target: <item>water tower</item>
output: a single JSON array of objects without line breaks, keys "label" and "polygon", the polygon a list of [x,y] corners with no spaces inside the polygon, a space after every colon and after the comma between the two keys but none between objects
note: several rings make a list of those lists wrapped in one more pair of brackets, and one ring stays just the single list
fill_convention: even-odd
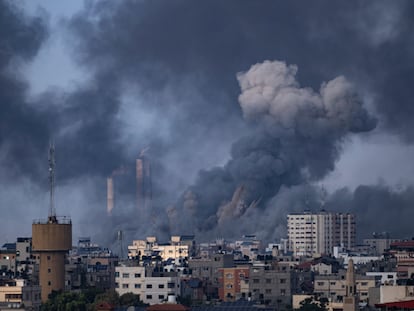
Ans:
[{"label": "water tower", "polygon": [[54,202],[54,188],[55,170],[54,147],[51,143],[49,150],[49,170],[50,192],[50,204],[48,216],[47,220],[35,220],[32,225],[32,251],[40,257],[39,274],[39,281],[41,288],[41,296],[43,303],[47,300],[49,294],[53,291],[57,291],[64,290],[65,286],[65,257],[68,251],[72,249],[72,224],[69,217],[57,217]]}]

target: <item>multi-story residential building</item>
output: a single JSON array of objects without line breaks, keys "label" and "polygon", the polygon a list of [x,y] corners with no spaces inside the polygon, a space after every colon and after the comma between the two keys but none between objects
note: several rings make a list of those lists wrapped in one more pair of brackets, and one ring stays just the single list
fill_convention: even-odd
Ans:
[{"label": "multi-story residential building", "polygon": [[375,234],[372,238],[363,240],[363,244],[368,246],[371,254],[376,255],[383,255],[386,250],[390,249],[391,244],[399,241],[399,239],[392,239],[387,235],[381,235]]},{"label": "multi-story residential building", "polygon": [[217,253],[208,258],[195,258],[189,259],[188,263],[190,271],[192,276],[201,280],[205,283],[205,293],[208,299],[211,298],[218,298],[219,279],[219,268],[230,268],[234,266],[234,258],[232,254],[227,254]]},{"label": "multi-story residential building", "polygon": [[0,273],[4,275],[6,275],[10,277],[14,277],[16,272],[16,249],[7,248],[5,249],[0,249]]},{"label": "multi-story residential building", "polygon": [[180,294],[180,281],[178,277],[174,276],[158,276],[146,275],[146,268],[142,266],[127,266],[121,265],[116,267],[115,274],[115,287],[117,292],[121,295],[131,292],[139,296],[144,303],[153,304],[161,303],[167,299],[169,295],[174,295],[176,296]]},{"label": "multi-story residential building", "polygon": [[2,306],[4,305],[5,307],[12,306],[12,308],[17,308],[24,305],[25,310],[39,310],[41,303],[41,290],[39,285],[30,285],[28,281],[23,279],[11,279],[9,280],[0,280],[0,310],[3,310]]},{"label": "multi-story residential building", "polygon": [[355,234],[355,218],[353,214],[332,213],[324,211],[314,212],[295,213],[287,215],[288,241],[288,248],[297,256],[318,256],[322,254],[332,254],[334,246],[342,246],[348,249],[354,247],[356,238]]},{"label": "multi-story residential building", "polygon": [[18,237],[16,244],[16,273],[19,277],[24,278],[28,277],[29,275],[33,274],[34,268],[35,262],[36,264],[35,257],[31,254],[32,240],[30,237]]},{"label": "multi-story residential building", "polygon": [[219,269],[219,298],[223,301],[235,301],[241,297],[242,287],[242,282],[249,279],[250,268],[249,266],[240,267],[224,268]]},{"label": "multi-story residential building", "polygon": [[[347,284],[346,275],[344,271],[340,273],[331,275],[316,275],[314,282],[314,293],[326,298],[333,302],[337,301],[342,302],[346,294],[346,286]],[[369,297],[369,288],[379,287],[379,278],[372,275],[369,276],[365,275],[360,275],[356,274],[355,277],[356,292],[361,302],[367,302]]]},{"label": "multi-story residential building", "polygon": [[280,308],[285,305],[290,304],[291,298],[291,276],[290,272],[280,268],[276,265],[272,264],[273,265],[254,265],[250,267],[249,290],[253,299],[265,304],[278,306]]},{"label": "multi-story residential building", "polygon": [[413,278],[414,276],[414,240],[404,241],[394,242],[390,244],[390,249],[387,254],[396,258],[397,270],[398,274],[398,278],[402,279]]},{"label": "multi-story residential building", "polygon": [[184,239],[180,236],[172,236],[170,243],[159,244],[155,237],[147,237],[146,240],[134,240],[132,244],[128,246],[128,257],[132,259],[133,258],[141,259],[144,256],[151,256],[152,254],[156,254],[161,257],[162,260],[173,259],[177,260],[186,258],[189,256],[189,252],[192,246],[192,241],[190,244],[186,235]]},{"label": "multi-story residential building", "polygon": [[84,237],[79,239],[77,248],[72,251],[68,257],[68,261],[65,265],[65,290],[71,290],[86,287],[92,287],[104,290],[115,288],[115,267],[120,259],[111,252],[111,251],[91,242],[90,238]]}]

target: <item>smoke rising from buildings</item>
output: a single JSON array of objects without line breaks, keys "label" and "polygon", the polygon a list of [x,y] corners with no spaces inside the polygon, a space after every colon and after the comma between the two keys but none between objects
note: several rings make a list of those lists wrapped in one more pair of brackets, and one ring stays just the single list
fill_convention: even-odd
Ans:
[{"label": "smoke rising from buildings", "polygon": [[[182,204],[187,207],[191,205],[191,210],[196,211],[187,222],[186,226],[196,225],[196,230],[207,231],[222,227],[229,231],[233,228],[229,224],[238,220],[250,208],[239,206],[244,203],[251,207],[276,209],[279,207],[267,205],[268,201],[277,194],[282,185],[288,187],[318,181],[334,168],[334,164],[340,153],[340,144],[348,134],[373,130],[377,122],[368,114],[350,82],[341,76],[322,84],[319,92],[300,86],[296,78],[297,66],[278,61],[266,61],[259,64],[254,65],[246,72],[237,74],[241,89],[239,100],[245,118],[254,122],[258,128],[254,135],[237,141],[233,146],[231,153],[232,157],[224,167],[201,173],[196,183],[187,190],[193,194],[190,198],[192,205],[187,201]],[[242,227],[246,230],[254,231],[257,223]],[[241,191],[246,192],[242,204]],[[180,212],[185,217],[188,213],[184,210]]]},{"label": "smoke rising from buildings", "polygon": [[[303,208],[305,197],[312,197],[309,184],[319,182],[334,169],[343,152],[343,142],[350,135],[361,133],[385,133],[399,137],[403,144],[412,144],[414,52],[412,54],[414,4],[409,1],[390,2],[314,1],[310,4],[275,1],[242,2],[238,1],[171,1],[89,1],[71,18],[62,22],[71,55],[91,77],[70,90],[51,89],[35,97],[28,96],[29,82],[21,73],[47,41],[48,32],[56,31],[43,16],[28,17],[10,1],[0,1],[0,98],[1,106],[0,123],[1,209],[6,211],[11,224],[18,214],[33,214],[27,221],[47,213],[47,145],[53,136],[56,146],[57,211],[73,216],[75,234],[96,236],[103,241],[115,240],[117,229],[123,229],[136,237],[152,233],[154,228],[166,235],[180,228],[193,229],[207,236],[238,234],[248,230],[257,230],[259,221],[261,235],[270,238],[283,235],[283,225],[287,211]],[[150,145],[147,155],[151,161],[152,189],[153,199],[150,223],[121,211],[109,221],[106,217],[106,178],[123,165],[133,166],[139,151]],[[358,206],[357,193],[349,190],[347,203]],[[379,208],[371,207],[361,217],[376,215]],[[408,185],[404,193],[386,188],[397,197],[411,192]],[[386,204],[380,206],[385,218],[392,209]],[[406,234],[406,228],[394,226],[396,233]],[[413,165],[409,163],[395,163],[399,166]],[[21,197],[22,186],[27,200]],[[354,208],[343,203],[343,209]],[[238,226],[227,226],[237,220]],[[379,120],[376,128],[373,115]]]}]

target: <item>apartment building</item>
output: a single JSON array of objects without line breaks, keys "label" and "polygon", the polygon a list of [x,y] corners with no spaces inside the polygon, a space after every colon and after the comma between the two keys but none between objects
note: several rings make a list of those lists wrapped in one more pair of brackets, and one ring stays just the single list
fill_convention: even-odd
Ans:
[{"label": "apartment building", "polygon": [[0,279],[0,310],[3,310],[3,306],[7,307],[16,308],[23,306],[25,307],[25,310],[39,310],[41,303],[41,290],[39,285],[30,285],[28,281],[23,279],[14,279],[6,280]]},{"label": "apartment building", "polygon": [[223,268],[219,269],[219,298],[223,301],[235,301],[241,297],[242,285],[244,281],[249,279],[250,267],[246,265],[245,267],[241,267]]},{"label": "apartment building", "polygon": [[115,273],[115,288],[119,295],[122,295],[126,293],[132,293],[138,295],[144,303],[153,304],[161,303],[167,299],[169,295],[174,295],[176,296],[180,294],[180,281],[178,277],[174,276],[146,276],[146,269],[142,266],[121,266],[116,266]]},{"label": "apartment building", "polygon": [[[314,287],[314,293],[327,298],[331,301],[336,302],[342,302],[346,294],[346,288],[347,282],[345,273],[340,273],[336,275],[319,275],[315,276]],[[355,275],[355,279],[356,291],[358,297],[361,302],[367,302],[369,297],[369,289],[377,286],[379,282],[377,282],[377,278],[373,275]]]},{"label": "apartment building", "polygon": [[172,236],[170,243],[158,243],[156,237],[147,237],[146,240],[134,240],[132,244],[128,246],[128,257],[132,259],[133,258],[141,259],[143,255],[144,256],[150,256],[156,254],[161,257],[162,260],[166,260],[170,258],[176,260],[182,259],[188,257],[191,245],[186,238],[185,240],[180,236]]},{"label": "apartment building", "polygon": [[322,210],[323,211],[315,212],[294,213],[287,215],[288,243],[288,247],[289,251],[293,252],[295,256],[307,256],[312,257],[324,254],[333,254],[333,246],[342,246],[348,249],[354,248],[356,239],[355,216],[351,214],[333,213]]},{"label": "apartment building", "polygon": [[280,307],[290,304],[292,295],[291,292],[291,276],[290,272],[273,265],[254,265],[250,267],[249,291],[253,299],[262,302],[260,303],[275,305]]}]

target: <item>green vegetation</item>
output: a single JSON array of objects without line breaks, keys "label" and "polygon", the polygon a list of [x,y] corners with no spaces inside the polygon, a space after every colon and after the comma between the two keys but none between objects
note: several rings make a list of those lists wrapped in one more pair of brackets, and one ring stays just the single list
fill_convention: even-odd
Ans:
[{"label": "green vegetation", "polygon": [[93,311],[98,304],[105,302],[117,306],[140,306],[145,305],[139,298],[139,296],[132,293],[127,293],[121,296],[114,290],[109,290],[104,292],[94,289],[87,289],[79,292],[54,292],[49,296],[49,300],[41,306],[41,311]]},{"label": "green vegetation", "polygon": [[313,298],[314,297],[311,297],[307,298],[301,302],[300,303],[300,307],[297,309],[295,310],[302,311],[327,311],[326,305],[326,301],[325,300],[321,300],[319,301]]}]

